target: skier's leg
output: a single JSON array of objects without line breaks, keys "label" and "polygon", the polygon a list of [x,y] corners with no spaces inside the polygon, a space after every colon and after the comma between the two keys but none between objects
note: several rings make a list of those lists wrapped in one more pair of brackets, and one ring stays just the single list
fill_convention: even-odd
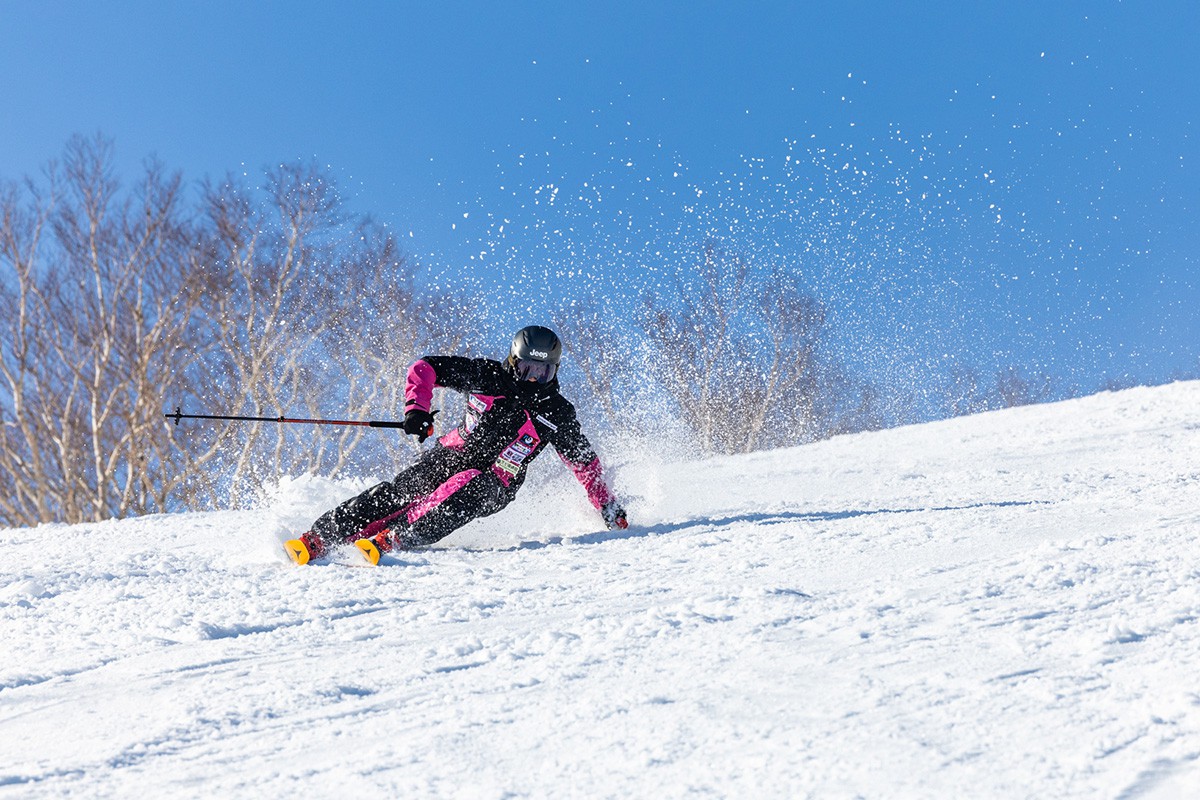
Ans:
[{"label": "skier's leg", "polygon": [[474,519],[496,513],[506,506],[513,498],[513,493],[489,470],[478,474],[406,526],[397,526],[393,532],[393,541],[396,547],[409,548],[431,544],[445,537]]},{"label": "skier's leg", "polygon": [[339,544],[351,541],[368,526],[395,516],[420,497],[433,491],[462,468],[462,455],[458,451],[443,447],[436,447],[422,455],[413,465],[402,471],[391,481],[383,482],[348,500],[321,516],[312,526],[311,532],[326,544]]},{"label": "skier's leg", "polygon": [[453,476],[431,494],[410,505],[391,519],[373,524],[364,531],[356,545],[371,563],[378,563],[382,553],[387,553],[396,548],[409,549],[433,543],[475,518],[498,512],[511,500],[514,492],[504,485],[491,470],[468,469]]},{"label": "skier's leg", "polygon": [[464,450],[439,445],[426,453],[412,465],[396,475],[391,482],[393,491],[406,498],[411,502],[434,491],[451,476],[470,467]]}]

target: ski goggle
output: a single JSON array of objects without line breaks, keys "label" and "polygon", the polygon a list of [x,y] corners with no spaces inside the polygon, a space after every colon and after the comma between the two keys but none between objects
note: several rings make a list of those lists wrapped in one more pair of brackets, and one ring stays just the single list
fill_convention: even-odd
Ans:
[{"label": "ski goggle", "polygon": [[557,371],[557,365],[545,362],[531,361],[515,359],[515,372],[519,381],[534,381],[540,383],[547,383],[554,379]]}]

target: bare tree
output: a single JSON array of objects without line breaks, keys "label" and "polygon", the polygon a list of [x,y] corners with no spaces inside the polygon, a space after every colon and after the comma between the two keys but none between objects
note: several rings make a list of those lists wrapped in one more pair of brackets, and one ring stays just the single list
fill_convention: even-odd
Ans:
[{"label": "bare tree", "polygon": [[3,524],[30,524],[53,519],[58,507],[52,492],[43,491],[41,484],[60,465],[51,443],[54,393],[46,381],[38,380],[49,355],[47,346],[37,334],[39,322],[46,316],[45,304],[39,290],[38,267],[43,237],[53,205],[53,197],[44,195],[31,181],[24,186],[30,197],[27,210],[21,187],[11,183],[0,188],[0,268],[0,317],[5,327],[0,363],[5,389],[0,447],[0,509],[3,513]]},{"label": "bare tree", "polygon": [[[188,403],[240,415],[378,418],[403,415],[405,378],[408,364],[431,348],[458,348],[465,330],[463,306],[447,296],[415,289],[415,268],[400,253],[392,233],[367,219],[348,219],[330,177],[313,165],[291,164],[270,170],[264,198],[232,180],[205,188],[207,242],[202,270],[217,290],[193,337],[206,344],[203,356],[195,360]],[[415,452],[415,444],[391,433],[354,427],[316,429],[256,422],[171,432],[177,444],[191,454],[193,467],[221,477],[208,491],[223,492],[222,505],[254,500],[260,487],[285,475],[309,472],[334,475],[386,471]]]},{"label": "bare tree", "polygon": [[761,369],[761,380],[753,400],[758,412],[750,416],[745,451],[757,450],[763,446],[766,424],[771,421],[776,441],[798,442],[813,439],[820,424],[817,413],[821,404],[822,374],[818,357],[818,350],[825,323],[825,310],[815,299],[802,293],[788,275],[777,273],[759,290],[758,307],[765,332],[767,358]]},{"label": "bare tree", "polygon": [[[311,341],[328,326],[328,264],[323,263],[320,237],[330,235],[338,223],[336,195],[315,169],[282,165],[267,176],[268,206],[258,203],[249,190],[232,181],[204,190],[210,235],[206,271],[219,291],[213,292],[204,322],[214,346],[198,364],[210,377],[197,400],[204,405],[251,416],[293,415],[310,411],[314,388],[305,361]],[[222,461],[230,462],[224,473],[234,487],[260,484],[265,478],[284,472],[312,468],[314,455],[307,449],[288,447],[292,432],[280,425],[252,424],[226,428],[200,459],[216,448],[223,450]]]},{"label": "bare tree", "polygon": [[[331,396],[344,398],[345,413],[357,417],[403,416],[407,367],[418,357],[433,351],[456,351],[463,345],[467,328],[465,308],[450,297],[416,291],[412,281],[415,271],[397,252],[394,239],[381,227],[364,221],[350,239],[341,269],[340,294],[346,301],[322,335],[320,343],[328,381],[337,389]],[[414,440],[360,428],[345,429],[330,443],[331,457],[321,456],[326,469],[334,474],[350,469],[357,471],[387,469],[418,451]],[[326,404],[331,398],[330,385],[323,386]],[[445,398],[441,394],[435,401],[442,406]]]},{"label": "bare tree", "polygon": [[61,171],[49,170],[49,191],[44,194],[27,183],[30,211],[21,211],[22,198],[10,187],[4,198],[4,259],[13,268],[2,283],[12,346],[4,352],[2,369],[7,390],[4,450],[0,464],[15,500],[4,508],[8,520],[25,524],[54,519],[75,522],[163,509],[167,490],[156,477],[173,456],[154,442],[161,423],[160,391],[172,384],[172,370],[162,356],[177,340],[199,297],[198,288],[179,267],[188,261],[190,233],[180,218],[180,179],[151,162],[136,190],[122,198],[111,172],[112,144],[104,139],[75,137],[67,145]]},{"label": "bare tree", "polygon": [[950,384],[947,390],[947,410],[953,416],[962,416],[986,411],[989,406],[987,395],[976,370],[960,365],[956,365],[950,369],[949,378]]},{"label": "bare tree", "polygon": [[426,346],[456,347],[463,328],[461,307],[445,296],[417,296],[409,267],[386,228],[344,215],[335,188],[320,168],[286,164],[268,172],[265,192],[254,192],[232,181],[205,187],[199,208],[184,209],[182,179],[153,162],[127,191],[112,175],[113,145],[102,137],[75,138],[67,145],[62,163],[48,168],[45,182],[0,185],[0,311],[5,334],[0,349],[0,524],[95,520],[153,511],[235,505],[268,480],[306,470],[333,474],[391,463],[411,449],[400,438],[358,428],[315,430],[283,425],[175,426],[162,415],[173,407],[262,416],[390,415],[402,412],[405,368]]},{"label": "bare tree", "polygon": [[[230,413],[252,416],[320,416],[395,412],[403,407],[403,371],[428,333],[411,285],[411,274],[389,231],[365,220],[355,224],[345,218],[333,182],[315,165],[283,165],[269,172],[265,201],[232,180],[205,188],[208,238],[204,268],[215,291],[198,340],[212,342],[195,365],[196,388],[187,401]],[[177,443],[192,453],[193,464],[219,473],[232,502],[253,497],[256,488],[283,475],[304,472],[340,473],[400,448],[379,445],[385,437],[358,428],[307,430],[267,422],[173,433]]]},{"label": "bare tree", "polygon": [[676,403],[681,417],[705,451],[735,453],[810,440],[822,426],[816,416],[824,387],[818,354],[825,318],[821,305],[801,291],[793,279],[779,271],[764,277],[752,270],[745,259],[710,242],[705,247],[700,261],[677,284],[674,293],[653,293],[647,300],[642,326],[654,351],[646,366]]},{"label": "bare tree", "polygon": [[1028,376],[1016,367],[1009,367],[999,372],[996,377],[996,390],[1000,403],[1000,407],[1006,408],[1040,403],[1048,401],[1052,392],[1052,380],[1049,375],[1043,374]]},{"label": "bare tree", "polygon": [[585,416],[590,409],[599,409],[597,423],[619,430],[630,415],[619,410],[629,399],[628,383],[637,377],[629,375],[630,354],[636,347],[614,324],[615,315],[603,299],[593,297],[574,301],[553,322],[562,335],[567,368],[560,374],[578,384],[577,406]]}]

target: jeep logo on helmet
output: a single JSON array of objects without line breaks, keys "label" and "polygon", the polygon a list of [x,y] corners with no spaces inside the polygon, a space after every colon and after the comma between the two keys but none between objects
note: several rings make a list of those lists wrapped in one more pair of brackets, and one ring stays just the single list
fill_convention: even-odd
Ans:
[{"label": "jeep logo on helmet", "polygon": [[547,358],[549,353],[540,351],[534,349],[530,349],[530,354],[535,357],[542,358]]}]

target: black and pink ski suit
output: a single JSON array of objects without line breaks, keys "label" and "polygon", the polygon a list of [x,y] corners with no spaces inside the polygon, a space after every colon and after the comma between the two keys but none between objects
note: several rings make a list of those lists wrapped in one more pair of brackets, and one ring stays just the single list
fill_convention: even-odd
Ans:
[{"label": "black and pink ski suit", "polygon": [[460,426],[438,438],[437,445],[390,481],[381,483],[323,515],[311,530],[329,544],[348,543],[390,528],[399,547],[412,547],[436,542],[473,519],[498,512],[512,500],[525,479],[527,466],[550,444],[579,480],[593,505],[600,511],[616,501],[604,480],[599,459],[579,425],[574,406],[560,394],[557,379],[545,384],[516,381],[498,360],[449,356],[427,356],[415,362],[407,372],[406,409],[429,412],[434,387],[445,387],[467,394],[467,410]]}]

